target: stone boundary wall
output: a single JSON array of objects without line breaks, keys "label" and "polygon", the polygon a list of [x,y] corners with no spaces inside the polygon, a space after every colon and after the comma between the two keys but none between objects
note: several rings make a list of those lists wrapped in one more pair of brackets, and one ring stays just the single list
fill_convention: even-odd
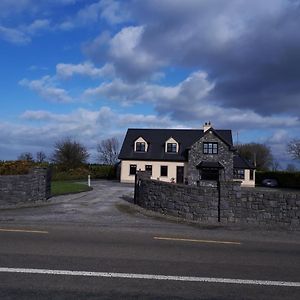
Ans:
[{"label": "stone boundary wall", "polygon": [[214,224],[246,224],[268,226],[274,226],[300,228],[300,193],[295,192],[262,191],[254,189],[246,189],[241,187],[239,182],[220,182],[219,188],[217,185],[194,187],[196,186],[180,185],[137,177],[135,196],[135,203],[147,209],[180,218]]},{"label": "stone boundary wall", "polygon": [[50,198],[51,194],[51,174],[49,169],[41,168],[35,168],[30,170],[29,174],[23,175],[4,175],[0,176],[0,208],[8,208],[24,206],[30,206],[42,201],[43,202]]}]

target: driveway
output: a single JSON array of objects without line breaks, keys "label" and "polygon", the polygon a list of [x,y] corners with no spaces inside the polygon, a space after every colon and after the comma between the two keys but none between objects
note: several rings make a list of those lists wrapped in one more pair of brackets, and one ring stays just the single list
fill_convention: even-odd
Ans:
[{"label": "driveway", "polygon": [[54,197],[50,198],[48,204],[37,207],[0,210],[0,222],[29,223],[57,224],[72,223],[112,225],[128,222],[128,214],[121,213],[120,210],[125,206],[130,206],[130,204],[122,198],[132,199],[134,190],[132,185],[124,184],[114,181],[99,180],[91,183],[93,189],[92,191]]}]

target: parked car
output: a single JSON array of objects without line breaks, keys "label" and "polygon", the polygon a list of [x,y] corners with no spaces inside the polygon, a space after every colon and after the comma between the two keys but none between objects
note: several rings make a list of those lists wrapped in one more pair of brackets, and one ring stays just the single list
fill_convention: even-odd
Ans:
[{"label": "parked car", "polygon": [[262,181],[262,185],[268,187],[277,187],[278,185],[278,181],[275,179],[265,179]]}]

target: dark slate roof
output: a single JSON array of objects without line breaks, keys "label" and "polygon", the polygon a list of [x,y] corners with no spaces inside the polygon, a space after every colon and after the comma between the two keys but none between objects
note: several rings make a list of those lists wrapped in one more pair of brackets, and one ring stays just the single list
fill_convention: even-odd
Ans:
[{"label": "dark slate roof", "polygon": [[235,153],[233,162],[234,166],[234,168],[239,169],[255,169],[255,166],[253,164],[242,157],[237,153]]},{"label": "dark slate roof", "polygon": [[[187,150],[204,135],[203,130],[191,129],[128,129],[119,155],[119,159],[134,160],[145,160],[178,161],[187,161]],[[165,142],[172,137],[179,143],[179,153],[165,153]],[[232,137],[231,130],[213,130],[220,138],[232,148]],[[134,152],[134,143],[140,136],[147,142],[149,147],[147,152]]]}]

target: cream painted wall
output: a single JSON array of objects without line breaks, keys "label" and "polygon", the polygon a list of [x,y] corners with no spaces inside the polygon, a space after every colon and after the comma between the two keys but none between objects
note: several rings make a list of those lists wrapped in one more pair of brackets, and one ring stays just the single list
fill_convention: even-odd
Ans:
[{"label": "cream painted wall", "polygon": [[249,169],[245,169],[245,176],[244,180],[238,179],[233,179],[236,181],[242,181],[241,186],[248,187],[255,187],[255,170],[252,172],[254,172],[253,175],[253,180],[250,180],[250,171]]},{"label": "cream painted wall", "polygon": [[[186,177],[187,165],[186,163],[182,162],[175,162],[155,161],[150,161],[122,160],[121,165],[121,172],[120,181],[124,183],[133,183],[135,178],[134,174],[129,176],[130,164],[137,165],[137,170],[141,170],[144,171],[145,169],[145,165],[152,165],[152,179],[158,179],[162,181],[169,182],[171,182],[171,178],[175,178],[174,179],[176,183],[176,171],[177,173],[176,167],[179,166],[183,166],[184,168],[184,177]],[[160,167],[163,166],[168,166],[168,175],[167,177],[163,176],[160,176]]]}]

